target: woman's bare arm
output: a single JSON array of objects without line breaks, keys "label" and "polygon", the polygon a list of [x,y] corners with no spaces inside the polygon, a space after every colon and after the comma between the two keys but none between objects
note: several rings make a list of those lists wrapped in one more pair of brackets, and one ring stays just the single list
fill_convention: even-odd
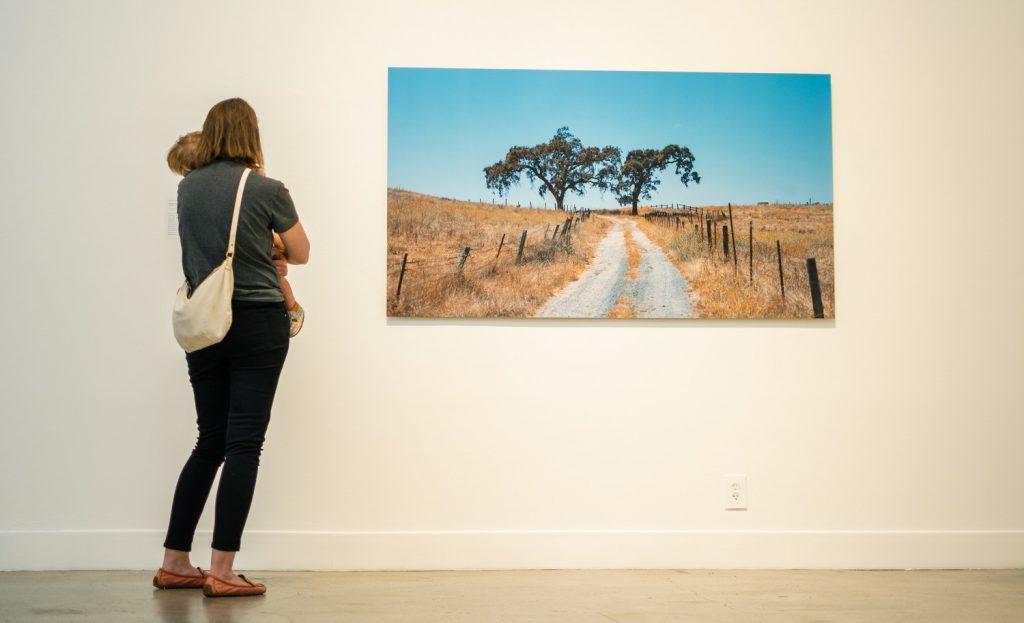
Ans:
[{"label": "woman's bare arm", "polygon": [[296,224],[284,232],[280,232],[279,235],[283,248],[283,257],[291,264],[301,265],[308,262],[310,247],[310,243],[301,222],[297,222]]}]

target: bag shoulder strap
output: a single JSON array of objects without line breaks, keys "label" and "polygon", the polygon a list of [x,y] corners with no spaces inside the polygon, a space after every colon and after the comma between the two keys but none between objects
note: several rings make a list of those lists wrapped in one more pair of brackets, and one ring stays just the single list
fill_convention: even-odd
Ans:
[{"label": "bag shoulder strap", "polygon": [[247,166],[242,172],[236,194],[233,210],[233,214],[226,255],[226,259],[232,264],[233,260],[237,229],[239,220],[241,204],[246,181],[251,171]]}]

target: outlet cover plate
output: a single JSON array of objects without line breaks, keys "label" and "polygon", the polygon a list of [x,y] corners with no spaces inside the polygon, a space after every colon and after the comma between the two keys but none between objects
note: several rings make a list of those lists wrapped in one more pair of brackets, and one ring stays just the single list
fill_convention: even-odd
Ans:
[{"label": "outlet cover plate", "polygon": [[726,510],[746,510],[748,507],[747,474],[731,474],[722,476],[721,485],[721,492],[723,505]]}]

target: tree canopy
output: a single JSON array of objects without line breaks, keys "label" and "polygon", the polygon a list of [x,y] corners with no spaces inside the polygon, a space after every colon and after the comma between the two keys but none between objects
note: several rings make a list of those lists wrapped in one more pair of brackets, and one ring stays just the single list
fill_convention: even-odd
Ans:
[{"label": "tree canopy", "polygon": [[530,147],[514,146],[509,149],[504,159],[484,168],[487,188],[496,190],[501,197],[525,175],[531,184],[539,183],[539,194],[543,198],[550,192],[558,209],[563,210],[567,193],[583,194],[589,186],[602,191],[616,187],[620,156],[620,150],[612,145],[601,148],[583,145],[580,139],[571,134],[567,127],[561,127],[549,142]]},{"label": "tree canopy", "polygon": [[686,187],[690,181],[700,183],[699,173],[693,170],[694,156],[688,148],[671,144],[660,150],[654,149],[640,149],[630,151],[623,162],[613,189],[621,206],[631,205],[633,215],[638,214],[638,204],[640,199],[650,199],[653,191],[657,189],[661,182],[656,174],[674,163],[676,174]]}]

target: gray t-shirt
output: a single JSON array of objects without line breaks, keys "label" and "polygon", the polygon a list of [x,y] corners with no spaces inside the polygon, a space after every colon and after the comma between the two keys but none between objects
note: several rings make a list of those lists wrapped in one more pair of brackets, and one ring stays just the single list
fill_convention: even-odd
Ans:
[{"label": "gray t-shirt", "polygon": [[[244,165],[233,161],[218,160],[187,175],[178,185],[178,213],[183,271],[191,287],[195,287],[223,262],[226,252],[235,196]],[[288,190],[281,182],[252,172],[246,181],[237,231],[233,265],[234,277],[234,299],[252,301],[284,301],[278,274],[271,260],[272,232],[285,232],[298,222],[298,216]]]}]

